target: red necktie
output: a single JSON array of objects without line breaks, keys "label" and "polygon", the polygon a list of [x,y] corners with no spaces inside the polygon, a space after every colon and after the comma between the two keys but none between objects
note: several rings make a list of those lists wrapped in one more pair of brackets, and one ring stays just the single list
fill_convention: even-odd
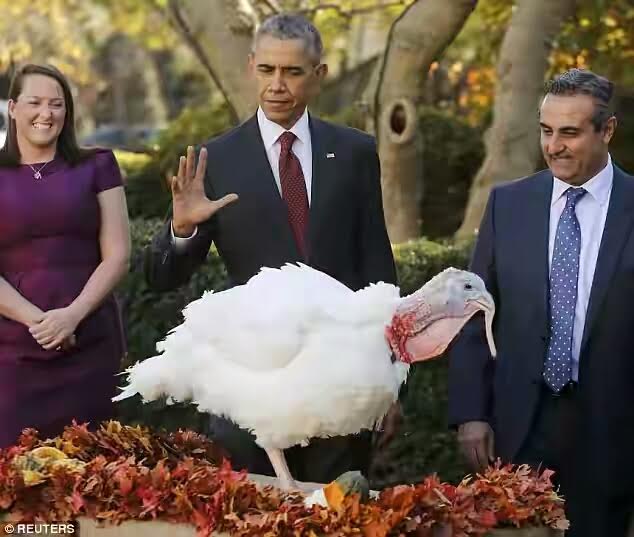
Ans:
[{"label": "red necktie", "polygon": [[287,131],[280,136],[281,150],[279,162],[279,168],[282,196],[287,205],[289,221],[294,235],[297,246],[302,256],[306,258],[305,232],[307,227],[309,210],[306,185],[299,159],[291,150],[296,137],[292,132]]}]

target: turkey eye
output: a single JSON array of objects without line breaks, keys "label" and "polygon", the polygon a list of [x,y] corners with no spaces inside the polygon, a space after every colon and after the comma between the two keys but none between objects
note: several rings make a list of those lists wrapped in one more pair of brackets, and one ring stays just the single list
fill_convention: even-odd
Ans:
[{"label": "turkey eye", "polygon": [[466,284],[465,284],[464,288],[465,290],[469,290],[473,289],[472,285],[468,283]]}]

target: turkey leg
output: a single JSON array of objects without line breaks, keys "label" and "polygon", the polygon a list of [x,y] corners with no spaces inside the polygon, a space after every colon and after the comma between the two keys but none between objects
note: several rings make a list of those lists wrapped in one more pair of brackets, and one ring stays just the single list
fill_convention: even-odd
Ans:
[{"label": "turkey leg", "polygon": [[283,451],[280,449],[265,449],[266,452],[280,483],[280,488],[283,490],[288,491],[296,489],[297,487],[287,465]]}]

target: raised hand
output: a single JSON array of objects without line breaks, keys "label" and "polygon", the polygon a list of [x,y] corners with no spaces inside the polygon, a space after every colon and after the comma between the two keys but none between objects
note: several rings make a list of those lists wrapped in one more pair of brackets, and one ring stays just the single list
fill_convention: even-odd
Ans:
[{"label": "raised hand", "polygon": [[171,186],[173,205],[173,224],[175,235],[185,237],[190,236],[198,225],[204,222],[224,206],[238,199],[237,194],[228,194],[217,200],[211,200],[207,198],[204,188],[204,181],[207,159],[207,150],[203,147],[200,152],[197,167],[195,163],[195,152],[193,147],[189,146],[187,150],[187,157],[181,156],[179,163],[178,174],[171,179]]}]

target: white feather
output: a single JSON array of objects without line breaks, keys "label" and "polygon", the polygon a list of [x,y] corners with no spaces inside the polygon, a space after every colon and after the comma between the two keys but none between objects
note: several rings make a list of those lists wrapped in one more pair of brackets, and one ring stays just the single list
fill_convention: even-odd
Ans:
[{"label": "white feather", "polygon": [[407,376],[408,366],[390,359],[391,353],[383,335],[399,301],[398,287],[382,283],[354,292],[324,273],[303,265],[288,265],[278,269],[264,269],[244,285],[217,293],[207,292],[184,309],[184,322],[173,330],[156,346],[160,354],[128,368],[128,385],[115,401],[139,393],[147,401],[166,395],[178,401],[193,400],[200,410],[227,417],[244,428],[252,430],[261,447],[283,449],[313,438],[350,434],[374,427],[397,398],[400,386]]}]

